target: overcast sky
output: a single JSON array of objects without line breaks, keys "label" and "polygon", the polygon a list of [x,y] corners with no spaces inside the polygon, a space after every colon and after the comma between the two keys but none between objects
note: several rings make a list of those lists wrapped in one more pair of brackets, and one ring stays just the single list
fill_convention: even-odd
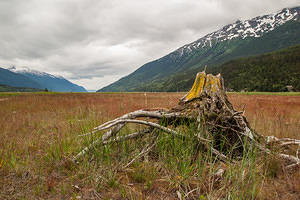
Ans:
[{"label": "overcast sky", "polygon": [[300,6],[300,0],[0,0],[0,66],[5,68],[15,65],[16,67],[27,66],[33,69],[61,75],[75,83],[83,86],[87,89],[99,89],[134,71],[142,65],[152,60],[157,59],[186,44],[198,39],[205,35],[239,19],[248,19],[259,15],[271,13],[286,7]]}]

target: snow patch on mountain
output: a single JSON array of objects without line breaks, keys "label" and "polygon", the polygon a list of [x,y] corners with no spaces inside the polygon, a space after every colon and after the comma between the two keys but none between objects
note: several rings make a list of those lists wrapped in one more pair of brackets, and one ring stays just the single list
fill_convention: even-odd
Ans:
[{"label": "snow patch on mountain", "polygon": [[23,75],[36,82],[41,85],[40,89],[48,88],[50,91],[65,92],[71,92],[69,91],[76,92],[87,92],[84,87],[77,85],[73,83],[61,76],[53,75],[48,73],[30,69],[31,68],[25,67],[16,67],[15,66],[8,68],[9,71],[19,74]]},{"label": "snow patch on mountain", "polygon": [[53,75],[48,73],[35,70],[29,68],[25,66],[20,67],[16,67],[14,66],[7,69],[9,70],[16,73],[23,74],[31,74],[42,77],[45,76],[43,77],[48,77],[55,78],[64,79],[64,77],[57,75]]},{"label": "snow patch on mountain", "polygon": [[230,40],[237,38],[245,39],[251,37],[261,37],[266,33],[271,31],[280,26],[292,20],[298,20],[300,13],[300,7],[296,7],[294,8],[286,8],[278,12],[267,15],[256,17],[252,19],[248,20],[237,20],[235,23],[227,25],[215,32],[208,34],[202,38],[192,43],[185,45],[177,50],[171,54],[171,58],[175,60],[186,54],[188,54],[195,50],[198,50],[204,48],[211,48],[215,44],[225,41]]}]

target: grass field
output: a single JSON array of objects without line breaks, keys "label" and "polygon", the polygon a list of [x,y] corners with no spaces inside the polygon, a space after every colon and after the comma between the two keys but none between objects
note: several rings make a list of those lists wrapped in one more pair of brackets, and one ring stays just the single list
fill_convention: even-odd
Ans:
[{"label": "grass field", "polygon": [[[226,163],[226,173],[220,181],[214,177],[215,172],[224,167],[224,163],[217,161],[208,153],[201,155],[191,164],[194,147],[194,141],[182,141],[178,139],[163,135],[158,136],[158,142],[148,156],[137,160],[130,166],[122,168],[130,161],[144,148],[145,142],[153,140],[150,136],[136,141],[128,141],[96,148],[77,165],[72,163],[68,160],[85,146],[92,138],[76,137],[90,130],[97,125],[131,111],[143,108],[174,107],[184,93],[34,93],[1,93],[0,101],[0,199],[180,199],[236,199],[300,199],[300,170],[290,173],[284,172],[280,163],[275,159],[259,156],[255,152],[246,152],[246,156],[237,164]],[[246,115],[253,128],[263,135],[273,135],[277,137],[288,137],[300,139],[300,96],[296,93],[291,96],[262,94],[245,94],[231,93],[228,97],[237,110],[241,110],[245,105]],[[138,129],[140,127],[131,127],[124,130],[123,134],[129,133],[130,128]]]}]

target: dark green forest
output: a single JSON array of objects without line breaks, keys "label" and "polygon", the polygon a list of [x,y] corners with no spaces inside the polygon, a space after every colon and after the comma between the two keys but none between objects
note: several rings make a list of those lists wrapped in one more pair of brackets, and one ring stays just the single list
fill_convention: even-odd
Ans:
[{"label": "dark green forest", "polygon": [[13,87],[5,85],[0,85],[0,92],[38,92],[43,90],[40,89],[33,88],[17,87]]},{"label": "dark green forest", "polygon": [[212,71],[216,73],[220,72],[223,76],[225,80],[226,87],[238,91],[247,88],[248,91],[266,91],[275,92],[286,91],[286,85],[292,85],[296,90],[300,90],[300,45],[292,47],[283,50],[272,53],[266,54],[259,56],[244,58],[230,61],[222,65],[218,68]]},{"label": "dark green forest", "polygon": [[[224,78],[226,88],[236,91],[246,90],[249,91],[264,91],[277,92],[286,91],[286,85],[292,85],[295,90],[300,90],[300,45],[297,45],[277,51],[261,55],[235,59],[220,65],[209,66],[206,71],[210,73],[216,74],[221,73]],[[150,86],[138,88],[141,91],[186,91],[190,89],[193,83],[195,76],[198,72],[203,70],[203,66],[178,74],[158,84],[153,84]]]}]

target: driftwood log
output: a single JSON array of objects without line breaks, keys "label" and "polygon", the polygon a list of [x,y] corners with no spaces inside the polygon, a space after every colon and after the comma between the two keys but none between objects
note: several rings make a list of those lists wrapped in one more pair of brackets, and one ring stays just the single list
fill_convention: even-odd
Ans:
[{"label": "driftwood log", "polygon": [[[92,132],[80,136],[85,136],[94,134],[100,131],[105,131],[100,138],[96,139],[88,146],[82,149],[72,160],[77,163],[83,155],[96,145],[105,145],[111,142],[115,142],[132,139],[154,133],[154,130],[159,130],[167,134],[171,134],[177,137],[183,138],[186,137],[177,130],[177,126],[181,126],[192,122],[197,125],[194,133],[195,137],[206,149],[211,151],[216,157],[222,161],[228,161],[233,162],[241,157],[245,149],[254,147],[263,153],[268,154],[273,154],[284,161],[286,168],[290,168],[299,167],[300,161],[297,154],[296,156],[278,152],[272,152],[268,147],[275,144],[281,147],[296,145],[300,146],[300,140],[286,138],[280,139],[273,136],[264,137],[251,128],[243,111],[237,111],[229,101],[225,91],[223,79],[220,74],[216,76],[203,72],[198,73],[191,90],[180,100],[177,106],[171,109],[147,110],[138,110],[124,115],[94,128]],[[144,124],[146,129],[121,137],[117,135],[126,124],[133,124]]]}]

